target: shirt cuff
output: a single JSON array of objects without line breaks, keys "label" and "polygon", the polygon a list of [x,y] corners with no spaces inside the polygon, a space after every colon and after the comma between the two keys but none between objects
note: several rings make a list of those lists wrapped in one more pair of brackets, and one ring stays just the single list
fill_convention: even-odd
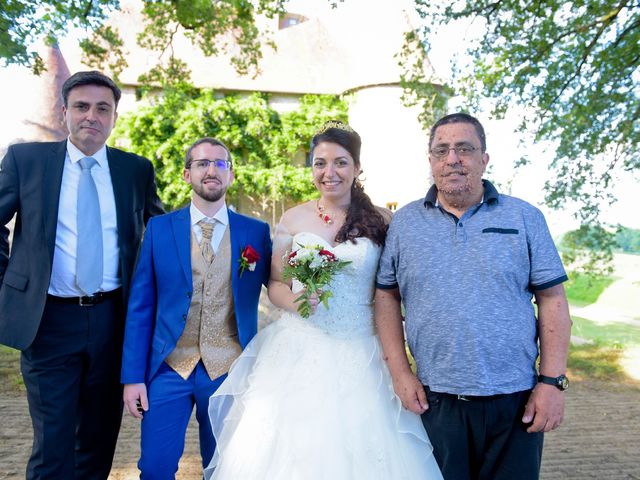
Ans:
[{"label": "shirt cuff", "polygon": [[386,290],[390,290],[399,288],[397,283],[390,285],[383,284],[376,282],[376,288]]},{"label": "shirt cuff", "polygon": [[553,280],[544,283],[539,285],[535,285],[531,284],[530,287],[531,291],[535,291],[544,290],[552,287],[562,283],[568,280],[568,278],[566,274]]}]

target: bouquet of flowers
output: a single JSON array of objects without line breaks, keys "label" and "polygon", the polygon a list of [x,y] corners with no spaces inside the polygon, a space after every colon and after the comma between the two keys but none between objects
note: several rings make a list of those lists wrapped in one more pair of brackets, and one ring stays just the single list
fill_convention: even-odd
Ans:
[{"label": "bouquet of flowers", "polygon": [[332,294],[329,290],[320,290],[329,283],[335,273],[351,262],[339,260],[332,251],[319,245],[306,245],[298,244],[301,248],[284,256],[283,279],[296,279],[306,287],[303,292],[294,302],[299,302],[298,311],[302,317],[307,318],[311,315],[311,306],[308,299],[315,293],[320,291],[319,299],[327,309],[328,301]]}]

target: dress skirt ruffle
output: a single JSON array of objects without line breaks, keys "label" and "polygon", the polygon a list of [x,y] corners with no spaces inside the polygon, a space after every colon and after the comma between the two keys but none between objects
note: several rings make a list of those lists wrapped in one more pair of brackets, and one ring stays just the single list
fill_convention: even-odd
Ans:
[{"label": "dress skirt ruffle", "polygon": [[431,451],[432,447],[419,417],[404,409],[394,392],[378,338],[374,335],[345,339],[328,334],[292,314],[287,314],[258,334],[232,366],[228,377],[210,400],[209,412],[217,444],[216,453],[205,473],[206,479],[229,480],[359,480],[442,479]]}]

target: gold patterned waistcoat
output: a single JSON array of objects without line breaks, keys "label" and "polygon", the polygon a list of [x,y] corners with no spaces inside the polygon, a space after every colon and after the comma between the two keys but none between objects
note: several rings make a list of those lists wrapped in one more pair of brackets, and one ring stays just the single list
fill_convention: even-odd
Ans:
[{"label": "gold patterned waistcoat", "polygon": [[191,260],[193,292],[185,328],[174,349],[165,361],[183,378],[187,379],[201,358],[208,374],[212,380],[227,372],[230,366],[242,351],[238,341],[237,330],[233,308],[233,302],[231,284],[231,271],[232,267],[229,228],[227,227],[217,252],[211,264],[207,265],[192,229],[191,236]]}]

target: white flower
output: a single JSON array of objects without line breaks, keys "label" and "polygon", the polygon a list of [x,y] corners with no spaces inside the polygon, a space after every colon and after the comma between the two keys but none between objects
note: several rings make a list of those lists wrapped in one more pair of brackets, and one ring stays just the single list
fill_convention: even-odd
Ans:
[{"label": "white flower", "polygon": [[315,253],[314,257],[311,262],[310,265],[311,268],[314,269],[321,267],[325,262],[325,257],[321,256],[318,251],[315,251]]},{"label": "white flower", "polygon": [[297,250],[295,258],[297,262],[302,262],[308,259],[312,259],[316,256],[316,251],[312,248],[310,248],[306,246],[304,246]]}]

